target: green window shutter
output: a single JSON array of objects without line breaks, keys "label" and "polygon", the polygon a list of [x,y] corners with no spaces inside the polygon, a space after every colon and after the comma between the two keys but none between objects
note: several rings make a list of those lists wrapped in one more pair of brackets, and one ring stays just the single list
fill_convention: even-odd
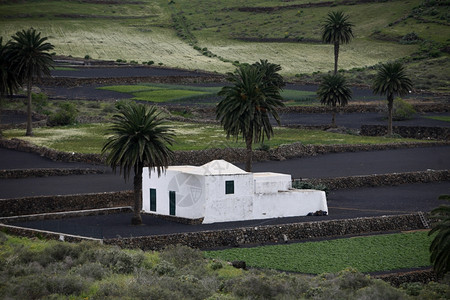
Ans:
[{"label": "green window shutter", "polygon": [[174,216],[176,212],[176,192],[174,191],[169,191],[169,214]]},{"label": "green window shutter", "polygon": [[234,194],[234,181],[232,180],[230,181],[226,181],[225,184],[225,193],[228,194]]},{"label": "green window shutter", "polygon": [[150,192],[150,209],[151,211],[155,211],[156,213],[156,189],[152,189],[151,187]]}]

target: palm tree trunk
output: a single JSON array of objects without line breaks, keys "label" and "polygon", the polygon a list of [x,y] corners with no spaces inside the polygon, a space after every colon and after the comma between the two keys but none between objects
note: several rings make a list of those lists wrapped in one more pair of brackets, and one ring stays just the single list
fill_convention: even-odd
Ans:
[{"label": "palm tree trunk", "polygon": [[336,127],[335,117],[336,113],[333,109],[332,116],[332,125],[331,123],[332,127]]},{"label": "palm tree trunk", "polygon": [[132,225],[141,225],[142,223],[141,211],[142,209],[142,175],[143,167],[140,163],[136,170],[134,177],[134,196],[133,194],[134,201],[134,214],[131,221]]},{"label": "palm tree trunk", "polygon": [[27,87],[27,95],[28,99],[27,110],[27,121],[26,136],[33,136],[32,125],[32,113],[31,109],[32,103],[32,95],[31,91],[32,87],[32,79],[30,78],[28,78]]},{"label": "palm tree trunk", "polygon": [[1,127],[1,118],[3,106],[3,95],[0,94],[0,140],[3,136],[3,135]]},{"label": "palm tree trunk", "polygon": [[393,95],[388,95],[388,122],[387,135],[390,136],[393,134],[393,99]]},{"label": "palm tree trunk", "polygon": [[334,75],[336,75],[338,70],[338,64],[339,48],[339,42],[335,42],[334,47],[334,56],[335,60],[334,65]]},{"label": "palm tree trunk", "polygon": [[245,141],[246,143],[246,160],[245,171],[247,172],[251,172],[252,166],[252,149],[253,135],[251,130],[251,134],[247,134]]}]

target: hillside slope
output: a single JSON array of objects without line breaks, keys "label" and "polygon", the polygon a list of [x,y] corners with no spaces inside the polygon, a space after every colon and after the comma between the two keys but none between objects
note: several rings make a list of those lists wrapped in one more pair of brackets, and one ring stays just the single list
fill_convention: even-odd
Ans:
[{"label": "hillside slope", "polygon": [[[356,0],[326,1],[315,1],[311,4],[309,0],[275,1],[254,0],[245,2],[234,0],[213,2],[198,0],[187,1],[147,0],[132,1],[100,0],[25,0],[21,1],[3,0],[0,4],[0,35],[6,40],[18,30],[33,27],[41,31],[55,46],[55,54],[107,60],[127,60],[141,63],[150,61],[164,66],[222,72],[232,71],[237,63],[251,63],[260,59],[267,59],[282,66],[284,75],[291,76],[327,71],[333,69],[333,46],[320,43],[321,22],[330,10],[341,10],[350,15],[350,19],[354,24],[355,39],[349,44],[341,46],[339,68],[360,71],[381,62],[405,57],[416,65],[416,70],[427,70],[427,74],[435,74],[421,83],[423,88],[435,89],[448,85],[449,79],[446,71],[450,65],[448,56],[450,29],[450,1],[424,1],[420,0],[396,1]],[[422,64],[424,59],[440,57],[438,66],[445,69],[438,71],[428,65],[425,69]]]}]

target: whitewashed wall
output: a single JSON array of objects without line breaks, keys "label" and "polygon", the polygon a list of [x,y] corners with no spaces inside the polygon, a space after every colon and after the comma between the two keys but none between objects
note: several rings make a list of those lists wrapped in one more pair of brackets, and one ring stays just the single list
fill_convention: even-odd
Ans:
[{"label": "whitewashed wall", "polygon": [[[205,189],[207,197],[205,205],[205,218],[203,223],[208,223],[234,221],[247,220],[252,215],[253,207],[253,197],[254,191],[253,176],[250,172],[246,174],[206,176]],[[234,180],[234,194],[225,194],[225,182],[229,180]]]},{"label": "whitewashed wall", "polygon": [[292,186],[291,175],[266,172],[264,173],[254,173],[255,193],[277,193],[278,191],[289,190]]},{"label": "whitewashed wall", "polygon": [[[227,175],[203,175],[187,173],[177,170],[168,170],[159,177],[154,171],[149,178],[149,169],[144,167],[143,178],[143,208],[144,212],[169,215],[169,191],[176,191],[176,216],[185,218],[196,219],[204,217],[203,223],[210,223],[298,216],[304,216],[311,212],[313,213],[319,210],[328,211],[325,192],[314,190],[288,190],[291,186],[291,175],[269,173],[259,174],[250,173]],[[156,212],[150,211],[150,188],[156,188]],[[234,180],[234,194],[226,194],[225,181]]]},{"label": "whitewashed wall", "polygon": [[[195,219],[203,217],[205,212],[204,211],[205,196],[204,189],[205,181],[204,177],[192,174],[183,173],[175,170],[167,170],[165,174],[158,178],[157,173],[152,172],[151,177],[148,176],[149,173],[148,168],[144,168],[143,177],[143,211],[150,213],[155,213],[165,215],[169,215],[169,191],[176,191],[176,211],[175,216]],[[150,211],[150,188],[156,188],[156,212]]]},{"label": "whitewashed wall", "polygon": [[256,194],[253,203],[253,219],[277,218],[281,217],[304,216],[311,212],[313,213],[320,210],[329,212],[328,211],[325,192],[316,190],[293,190],[284,192],[264,194]]}]

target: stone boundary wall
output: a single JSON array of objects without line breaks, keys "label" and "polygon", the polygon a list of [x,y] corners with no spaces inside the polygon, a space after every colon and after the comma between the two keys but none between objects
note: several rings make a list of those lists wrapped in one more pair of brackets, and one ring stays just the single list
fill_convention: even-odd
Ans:
[{"label": "stone boundary wall", "polygon": [[51,240],[57,240],[69,242],[73,242],[92,241],[102,243],[104,242],[100,239],[93,238],[74,235],[53,232],[35,229],[24,228],[0,223],[0,230],[8,234],[30,238],[36,238],[34,237],[41,238]]},{"label": "stone boundary wall", "polygon": [[[450,145],[450,141],[434,141],[436,142],[418,143],[410,142],[372,145],[368,144],[346,145],[305,145],[299,142],[286,145],[282,145],[269,151],[253,150],[253,161],[281,160],[330,153],[335,153],[365,151],[384,150],[406,148],[431,147],[437,146]],[[0,139],[0,147],[26,152],[33,152],[55,161],[76,162],[82,162],[94,164],[104,164],[104,157],[99,154],[86,154],[62,152],[44,147],[37,146],[25,141],[14,138],[12,139]],[[246,155],[245,149],[228,148],[220,149],[209,148],[204,150],[176,151],[171,165],[192,165],[199,166],[216,159],[223,159],[232,163],[245,163]]]},{"label": "stone boundary wall", "polygon": [[[289,106],[285,107],[276,109],[280,113],[331,113],[332,109],[327,106]],[[446,112],[450,111],[450,104],[442,103],[416,103],[412,104],[414,108],[418,113],[423,112]],[[344,107],[339,107],[339,112],[348,113],[378,112],[380,112],[380,104],[367,104],[363,105],[355,104],[351,104]]]},{"label": "stone boundary wall", "polygon": [[143,82],[162,83],[183,83],[214,82],[225,82],[225,77],[222,75],[209,75],[199,72],[197,76],[157,76],[135,77],[116,77],[94,78],[83,78],[61,77],[42,78],[41,84],[48,86],[64,86],[71,87],[94,84],[110,85],[125,84],[135,84]]},{"label": "stone boundary wall", "polygon": [[39,155],[50,159],[54,161],[73,162],[83,162],[93,164],[104,164],[104,158],[99,154],[92,154],[72,153],[59,151],[44,147],[38,146],[26,141],[15,138],[11,139],[0,139],[0,147],[8,149],[18,150],[19,151],[39,154]]},{"label": "stone boundary wall", "polygon": [[350,189],[365,187],[388,186],[394,186],[403,184],[416,183],[438,182],[443,181],[450,181],[450,170],[430,170],[428,171],[408,172],[400,173],[380,174],[357,176],[329,178],[305,179],[294,179],[294,181],[307,182],[314,184],[324,184],[329,190]]},{"label": "stone boundary wall", "polygon": [[27,215],[21,215],[9,217],[0,217],[0,223],[4,223],[6,224],[18,222],[24,222],[40,220],[47,220],[64,219],[77,217],[92,216],[105,215],[123,213],[132,213],[133,211],[129,205],[125,207],[103,208],[98,209],[94,209],[74,211],[68,211],[52,213],[37,214]]},{"label": "stone boundary wall", "polygon": [[[450,140],[450,127],[431,127],[409,126],[393,126],[393,132],[405,138],[425,139],[446,140]],[[371,136],[383,136],[387,134],[387,126],[381,125],[361,125],[360,135]]]},{"label": "stone boundary wall", "polygon": [[16,169],[0,170],[0,179],[14,179],[34,177],[39,177],[62,176],[77,175],[96,174],[104,174],[105,172],[104,170],[96,169],[92,169],[88,168],[84,169],[60,168],[40,168],[36,169]]},{"label": "stone boundary wall", "polygon": [[[33,112],[32,117],[35,121],[32,122],[32,126],[35,127],[43,127],[47,125],[47,116]],[[11,129],[26,129],[27,123],[25,122],[26,123],[6,124],[0,124],[0,129],[4,130]],[[28,114],[24,111],[18,110],[2,110],[2,113],[7,113],[15,114],[24,115]]]},{"label": "stone boundary wall", "polygon": [[61,212],[77,210],[85,210],[117,207],[130,206],[133,204],[133,191],[123,191],[121,192],[95,193],[89,194],[65,195],[28,197],[8,199],[0,199],[0,217],[7,217],[23,215],[27,215],[48,213]]},{"label": "stone boundary wall", "polygon": [[104,239],[104,244],[116,245],[123,248],[139,248],[143,250],[160,250],[169,245],[176,245],[178,244],[201,249],[212,249],[222,247],[230,247],[253,244],[255,245],[271,243],[284,243],[287,241],[300,241],[314,238],[333,237],[337,237],[370,233],[423,229],[424,227],[418,214],[409,214],[407,215],[397,215],[376,217],[310,222],[239,228],[224,230],[195,232],[150,236],[146,236],[127,238]]},{"label": "stone boundary wall", "polygon": [[430,268],[423,270],[418,270],[407,272],[399,272],[380,275],[375,275],[371,277],[373,277],[385,281],[389,283],[393,286],[398,287],[403,283],[416,282],[420,282],[425,284],[431,281],[437,281],[437,277],[435,272]]}]

